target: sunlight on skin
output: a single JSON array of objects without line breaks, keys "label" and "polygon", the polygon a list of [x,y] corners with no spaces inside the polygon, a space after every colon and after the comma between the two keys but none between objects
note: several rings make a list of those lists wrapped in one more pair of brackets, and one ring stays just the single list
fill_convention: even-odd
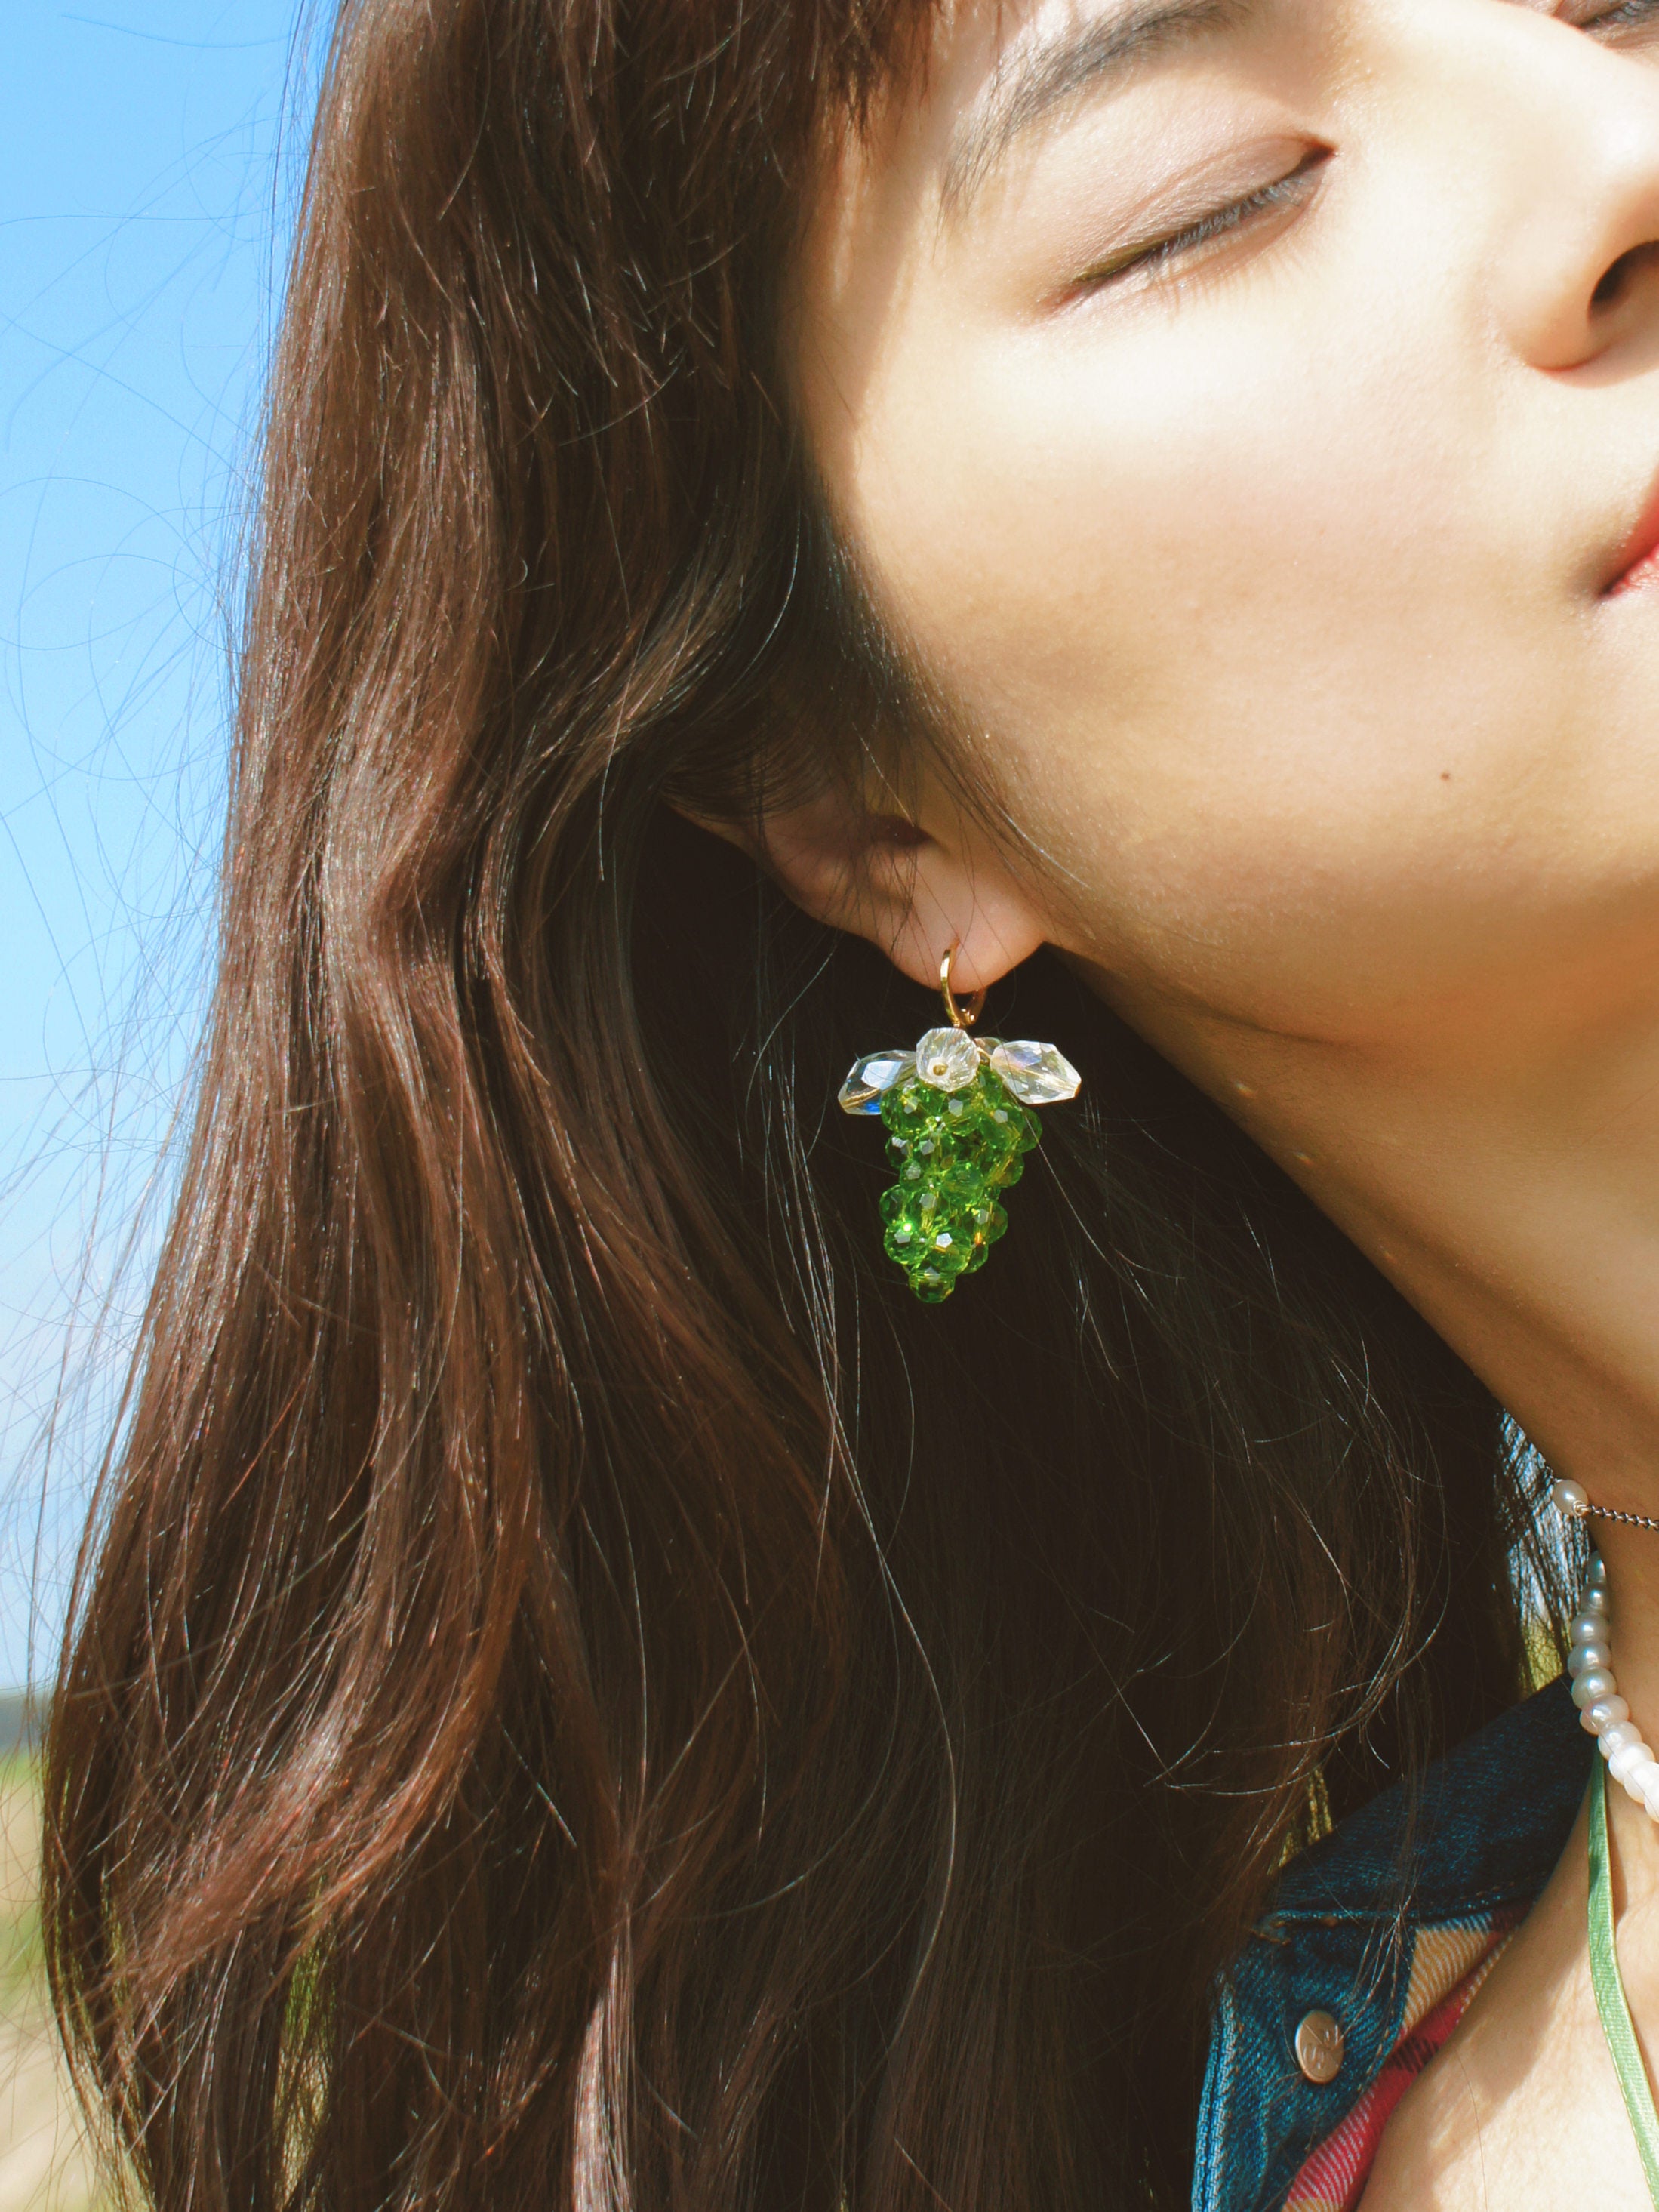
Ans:
[{"label": "sunlight on skin", "polygon": [[[1184,8],[1123,49],[1128,0],[1040,0],[1031,8],[969,9],[949,22],[914,82],[830,157],[800,262],[791,325],[798,394],[830,497],[878,603],[952,702],[1046,869],[1000,853],[931,796],[904,875],[873,862],[859,926],[926,981],[948,926],[970,989],[1048,940],[1274,1152],[1479,1369],[1554,1462],[1604,1502],[1659,1514],[1659,570],[1640,566],[1659,536],[1659,24],[1513,0],[1271,0]],[[1592,2179],[1607,2204],[1646,2202],[1583,1976],[1583,1868],[1574,1853],[1410,2107],[1425,2115],[1461,2067],[1482,2081],[1479,2140],[1493,2196],[1431,2118],[1407,2185],[1379,2175],[1367,2204],[1554,2204]],[[1607,1539],[1626,1695],[1659,1727],[1659,1539]],[[1617,1791],[1613,1843],[1631,1881],[1627,1969],[1636,2015],[1659,2028],[1659,1837]],[[830,912],[813,823],[793,821],[780,866],[805,905]]]},{"label": "sunlight on skin", "polygon": [[[1659,228],[1659,72],[1647,42],[1605,43],[1510,0],[1262,0],[1231,33],[1049,115],[957,215],[941,206],[952,136],[1018,47],[1078,20],[1070,6],[963,19],[931,58],[925,97],[893,106],[830,174],[801,269],[796,349],[801,397],[830,491],[883,601],[988,741],[1014,812],[1053,870],[1024,878],[939,814],[914,861],[929,913],[969,915],[960,971],[970,988],[1043,938],[1085,961],[1105,993],[1246,1121],[1480,1365],[1541,1444],[1598,1493],[1653,1496],[1659,1300],[1659,590],[1610,592],[1659,483],[1659,276],[1635,254]],[[1077,276],[1204,198],[1203,176],[1273,179],[1313,155],[1293,198],[1163,275],[1080,287]],[[870,927],[920,980],[939,951],[875,900]],[[996,888],[996,930],[972,926],[975,885]]]}]

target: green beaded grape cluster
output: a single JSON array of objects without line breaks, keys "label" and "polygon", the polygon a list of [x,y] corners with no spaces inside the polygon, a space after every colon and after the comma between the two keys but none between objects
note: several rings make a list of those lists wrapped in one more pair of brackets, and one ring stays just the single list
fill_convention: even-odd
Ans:
[{"label": "green beaded grape cluster", "polygon": [[899,1178],[880,1200],[885,1250],[903,1270],[916,1297],[938,1304],[951,1295],[959,1278],[980,1268],[1007,1226],[999,1194],[1020,1179],[1025,1156],[1040,1141],[1039,1124],[989,1066],[982,1062],[972,1084],[951,1094],[910,1076],[884,1095],[879,1113],[888,1133],[887,1152]]}]

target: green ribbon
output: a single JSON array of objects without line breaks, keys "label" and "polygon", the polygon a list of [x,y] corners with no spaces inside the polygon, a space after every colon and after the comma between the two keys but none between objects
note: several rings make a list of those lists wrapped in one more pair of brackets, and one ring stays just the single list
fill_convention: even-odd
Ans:
[{"label": "green ribbon", "polygon": [[1655,2207],[1659,2209],[1659,2120],[1629,2008],[1617,1959],[1607,1820],[1605,1765],[1598,1755],[1590,1791],[1589,1842],[1589,1948],[1592,1983],[1599,2014]]}]

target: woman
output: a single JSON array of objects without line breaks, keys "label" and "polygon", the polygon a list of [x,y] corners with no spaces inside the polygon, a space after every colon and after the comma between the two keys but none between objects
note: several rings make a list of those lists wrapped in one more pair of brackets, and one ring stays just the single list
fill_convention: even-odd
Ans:
[{"label": "woman", "polygon": [[[337,27],[278,362],[246,647],[218,990],[193,1140],[52,1716],[48,1941],[65,2026],[161,2206],[1127,2208],[1645,2200],[1643,2166],[1589,1973],[1592,1748],[1560,1684],[1521,1703],[1585,1571],[1519,1432],[1592,1504],[1654,1516],[1659,875],[1659,9],[1644,0],[354,0]],[[1083,1076],[1018,1188],[975,1202],[1009,1234],[925,1302],[884,1254],[878,1133],[833,1109],[848,1063],[937,1027],[940,970],[1003,1036],[1054,1044]],[[1601,1674],[1606,1596],[1575,1635],[1604,1729],[1659,1726],[1659,1540],[1607,1525],[1619,1692]],[[1640,1802],[1606,1797],[1620,1957],[1638,2033],[1659,2033],[1659,1844]]]}]

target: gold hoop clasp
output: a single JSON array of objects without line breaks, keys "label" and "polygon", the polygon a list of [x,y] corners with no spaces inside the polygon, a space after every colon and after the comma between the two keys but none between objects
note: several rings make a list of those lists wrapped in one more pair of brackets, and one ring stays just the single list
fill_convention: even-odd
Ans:
[{"label": "gold hoop clasp", "polygon": [[939,969],[939,986],[946,1013],[953,1028],[964,1030],[971,1030],[983,1012],[986,993],[982,988],[970,997],[965,1006],[959,1005],[951,989],[951,975],[954,959],[961,946],[958,939],[944,954]]}]

